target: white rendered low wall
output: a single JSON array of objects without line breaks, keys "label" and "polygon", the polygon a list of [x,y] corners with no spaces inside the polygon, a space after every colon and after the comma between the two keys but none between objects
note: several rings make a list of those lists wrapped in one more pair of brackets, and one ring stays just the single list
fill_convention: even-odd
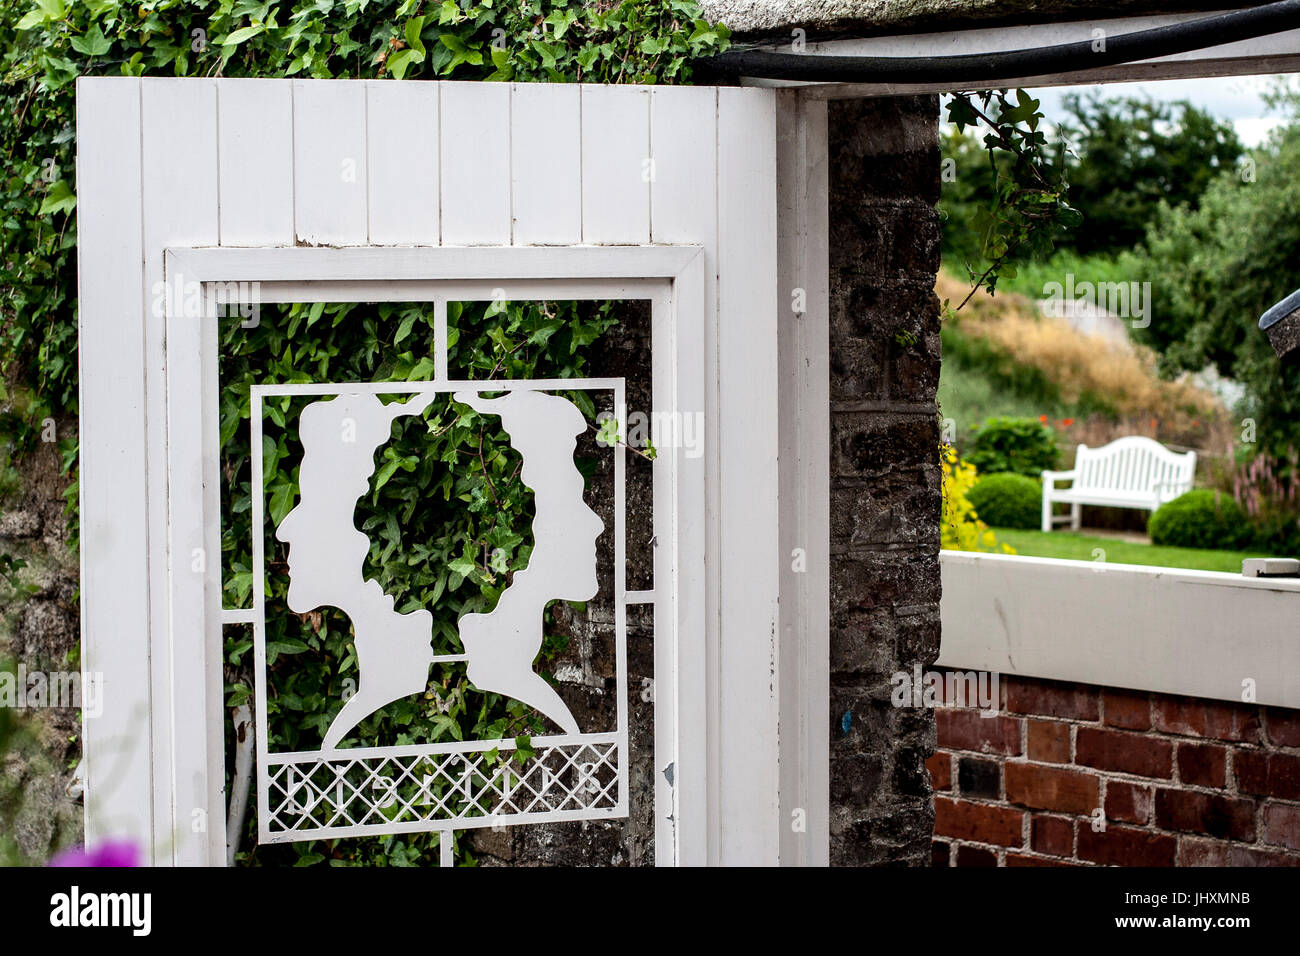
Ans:
[{"label": "white rendered low wall", "polygon": [[945,666],[1234,701],[1251,700],[1245,694],[1252,685],[1256,703],[1300,708],[1300,579],[1250,578],[1222,573],[943,550],[942,555],[942,644],[938,663]]}]

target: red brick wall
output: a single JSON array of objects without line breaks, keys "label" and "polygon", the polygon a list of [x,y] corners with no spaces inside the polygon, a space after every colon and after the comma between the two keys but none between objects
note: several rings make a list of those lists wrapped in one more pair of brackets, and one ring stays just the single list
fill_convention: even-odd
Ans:
[{"label": "red brick wall", "polygon": [[1117,865],[1122,866],[1300,866],[1300,711],[1029,679],[1003,678],[997,715],[984,718],[976,708],[947,706],[936,709],[938,750],[928,762],[935,794],[934,865],[945,866]]}]

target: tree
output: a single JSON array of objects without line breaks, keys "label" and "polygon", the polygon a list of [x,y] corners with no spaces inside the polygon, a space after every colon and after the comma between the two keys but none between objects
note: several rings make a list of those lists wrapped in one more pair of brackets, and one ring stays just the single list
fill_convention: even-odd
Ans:
[{"label": "tree", "polygon": [[1261,446],[1277,454],[1300,442],[1300,367],[1281,367],[1265,335],[1258,328],[1258,319],[1266,309],[1300,286],[1300,123],[1277,130],[1265,146],[1251,153],[1252,174],[1224,169],[1207,187],[1197,207],[1160,204],[1142,249],[1131,258],[1136,277],[1151,283],[1152,319],[1149,327],[1134,334],[1160,352],[1164,371],[1198,370],[1210,365],[1247,386],[1247,414],[1255,419]]},{"label": "tree", "polygon": [[1136,97],[1103,99],[1095,94],[1087,98],[1071,93],[1062,100],[1068,117],[1059,126],[1077,157],[1070,170],[1070,203],[1084,213],[1083,223],[1058,242],[1083,254],[1129,249],[1141,242],[1160,205],[1197,207],[1202,193],[1219,174],[1235,166],[1244,149],[1230,124],[1216,119],[1185,100],[1172,104]]}]

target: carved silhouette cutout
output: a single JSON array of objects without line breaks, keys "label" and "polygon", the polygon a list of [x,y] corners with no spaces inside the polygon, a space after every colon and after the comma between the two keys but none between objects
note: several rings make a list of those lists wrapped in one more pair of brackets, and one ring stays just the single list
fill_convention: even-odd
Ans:
[{"label": "carved silhouette cutout", "polygon": [[573,460],[576,438],[588,427],[581,412],[564,398],[536,391],[513,391],[500,398],[486,399],[471,391],[456,392],[455,399],[482,413],[499,415],[513,447],[522,455],[522,480],[534,493],[533,547],[527,568],[518,571],[490,614],[466,614],[459,622],[460,639],[468,656],[468,679],[481,690],[497,692],[527,704],[556,722],[566,733],[579,734],[578,724],[553,687],[532,668],[543,641],[542,623],[545,606],[552,599],[586,601],[597,594],[595,541],[604,530],[604,522],[583,500],[584,481]]},{"label": "carved silhouette cutout", "polygon": [[[340,608],[352,620],[359,675],[358,688],[332,721],[321,747],[332,750],[364,717],[401,698],[425,691],[432,654],[432,614],[424,609],[400,615],[378,582],[362,577],[370,540],[354,526],[356,502],[368,490],[375,450],[389,440],[393,419],[422,412],[435,397],[431,393],[385,406],[373,395],[345,395],[308,404],[298,420],[304,452],[300,470],[300,502],[280,523],[275,536],[289,546],[288,607],[301,614],[325,605]],[[543,640],[543,612],[550,599],[586,601],[597,593],[595,543],[605,524],[583,501],[584,482],[573,460],[577,436],[587,429],[585,418],[570,401],[541,392],[513,391],[493,400],[462,390],[454,398],[484,414],[498,414],[513,446],[522,455],[522,480],[534,493],[533,547],[527,568],[517,572],[490,614],[466,614],[458,624],[470,681],[480,690],[498,693],[529,705],[572,734],[580,733],[576,720],[551,685],[532,669]]]},{"label": "carved silhouette cutout", "polygon": [[390,439],[393,419],[422,412],[436,397],[431,393],[384,406],[375,395],[345,395],[309,404],[299,418],[299,430],[304,449],[299,478],[301,500],[280,523],[275,537],[289,545],[288,557],[290,580],[286,603],[299,614],[327,605],[341,609],[352,620],[359,675],[357,692],[347,700],[325,733],[322,749],[333,749],[361,720],[393,701],[424,691],[432,661],[432,615],[425,609],[401,615],[377,581],[363,579],[363,567],[370,545],[368,537],[354,526],[356,502],[368,490],[375,450]]}]

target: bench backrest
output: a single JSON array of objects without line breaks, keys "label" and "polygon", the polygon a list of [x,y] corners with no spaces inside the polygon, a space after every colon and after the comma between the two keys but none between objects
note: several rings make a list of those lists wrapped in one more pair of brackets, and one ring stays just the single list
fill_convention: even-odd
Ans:
[{"label": "bench backrest", "polygon": [[1170,500],[1191,489],[1194,483],[1196,452],[1173,453],[1154,440],[1140,436],[1127,436],[1096,449],[1080,444],[1076,451],[1074,489],[1133,494],[1153,493],[1162,501]]}]

